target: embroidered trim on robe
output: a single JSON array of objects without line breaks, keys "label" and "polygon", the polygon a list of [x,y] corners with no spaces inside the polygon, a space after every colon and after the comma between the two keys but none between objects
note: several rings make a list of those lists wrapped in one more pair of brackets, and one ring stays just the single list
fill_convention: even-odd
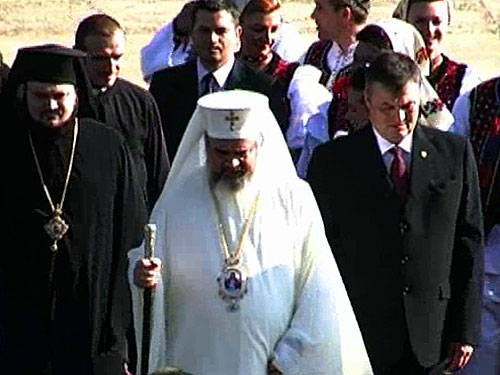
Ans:
[{"label": "embroidered trim on robe", "polygon": [[297,68],[300,64],[296,62],[292,63],[285,60],[280,57],[277,53],[273,53],[273,58],[264,71],[265,73],[270,75],[280,81],[288,87],[290,83]]},{"label": "embroidered trim on robe", "polygon": [[438,68],[436,72],[432,73],[429,77],[430,82],[437,92],[442,101],[446,104],[447,108],[451,111],[456,100],[460,94],[463,78],[467,68],[466,64],[456,62],[443,55],[443,62]]},{"label": "embroidered trim on robe", "polygon": [[490,196],[490,192],[496,172],[495,166],[498,162],[498,145],[495,146],[494,138],[500,137],[500,77],[496,77],[481,84],[472,90],[470,94],[470,112],[469,117],[471,140],[478,165],[479,179],[483,200],[483,208],[486,213],[488,210],[488,201],[485,200]]},{"label": "embroidered trim on robe", "polygon": [[328,130],[329,136],[332,140],[336,132],[340,130],[348,131],[351,130],[351,124],[346,117],[348,109],[348,93],[353,84],[353,73],[351,67],[347,67],[340,71],[337,76],[332,87],[332,101],[328,110]]},{"label": "embroidered trim on robe", "polygon": [[323,85],[326,86],[330,77],[332,72],[329,66],[328,67],[327,55],[333,44],[333,42],[329,40],[319,40],[321,41],[314,42],[307,51],[304,63],[312,65],[318,68],[322,73],[322,75],[319,82]]}]

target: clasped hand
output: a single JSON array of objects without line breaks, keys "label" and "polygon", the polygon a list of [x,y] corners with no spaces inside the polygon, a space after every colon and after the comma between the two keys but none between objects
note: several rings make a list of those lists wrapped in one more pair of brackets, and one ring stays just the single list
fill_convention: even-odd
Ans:
[{"label": "clasped hand", "polygon": [[134,283],[138,286],[142,288],[149,289],[153,288],[157,285],[159,281],[161,276],[160,272],[162,264],[161,259],[152,257],[154,258],[144,258],[136,262],[134,270]]}]

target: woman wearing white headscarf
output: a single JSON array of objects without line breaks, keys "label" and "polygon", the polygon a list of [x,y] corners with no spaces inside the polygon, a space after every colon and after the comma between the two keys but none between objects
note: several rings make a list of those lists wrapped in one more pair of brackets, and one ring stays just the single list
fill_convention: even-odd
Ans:
[{"label": "woman wearing white headscarf", "polygon": [[[357,35],[359,43],[355,53],[355,64],[362,65],[370,62],[375,56],[377,52],[372,49],[374,45],[372,40],[377,39],[373,31],[378,29],[381,37],[386,39],[386,46],[381,45],[377,46],[379,50],[389,49],[407,55],[415,61],[419,66],[422,72],[421,98],[422,102],[421,109],[426,125],[443,130],[448,130],[453,122],[453,117],[450,111],[445,106],[439,96],[430,83],[425,77],[429,76],[430,62],[422,37],[416,28],[407,22],[393,18],[388,18],[376,22],[368,26]],[[367,45],[372,47],[367,55],[366,50]]]},{"label": "woman wearing white headscarf", "polygon": [[451,24],[453,8],[453,0],[401,0],[392,16],[408,22],[415,26],[419,31],[422,34],[431,63],[431,71],[428,79],[450,111],[451,110],[458,96],[468,92],[481,82],[481,78],[468,65],[461,63],[449,58],[444,52],[444,44],[448,28]]}]

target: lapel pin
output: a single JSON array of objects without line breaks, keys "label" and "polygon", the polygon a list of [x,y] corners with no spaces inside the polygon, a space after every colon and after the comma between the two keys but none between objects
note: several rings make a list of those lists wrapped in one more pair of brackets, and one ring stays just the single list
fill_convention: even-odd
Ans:
[{"label": "lapel pin", "polygon": [[428,155],[427,151],[423,150],[420,152],[420,154],[423,159],[427,158]]}]

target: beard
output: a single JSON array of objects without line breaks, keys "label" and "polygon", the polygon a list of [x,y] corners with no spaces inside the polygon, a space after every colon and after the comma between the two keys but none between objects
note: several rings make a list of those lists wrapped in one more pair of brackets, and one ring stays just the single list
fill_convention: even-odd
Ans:
[{"label": "beard", "polygon": [[256,183],[254,183],[253,172],[249,171],[237,175],[233,175],[222,172],[218,172],[210,171],[210,186],[214,195],[214,199],[218,202],[228,215],[232,216],[235,215],[242,218],[247,216],[250,211],[252,202],[256,195]]},{"label": "beard", "polygon": [[229,174],[221,172],[210,171],[210,182],[213,187],[219,189],[223,191],[234,193],[239,192],[245,188],[249,183],[252,176],[252,172],[248,171],[235,174]]}]

